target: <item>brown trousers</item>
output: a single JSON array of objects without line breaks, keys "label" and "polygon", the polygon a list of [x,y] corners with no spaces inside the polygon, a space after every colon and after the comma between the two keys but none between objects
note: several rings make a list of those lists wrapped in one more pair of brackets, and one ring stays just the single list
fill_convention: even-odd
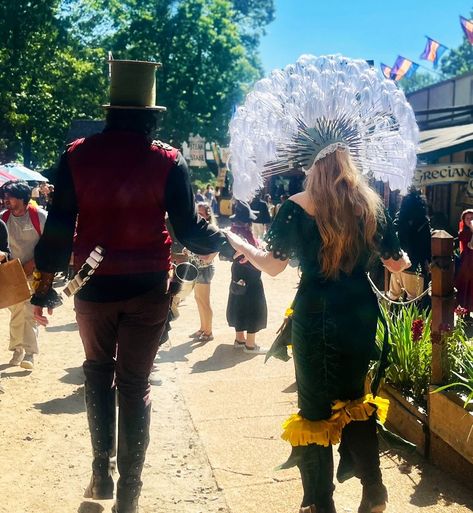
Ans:
[{"label": "brown trousers", "polygon": [[87,360],[100,364],[115,364],[115,382],[122,398],[133,403],[142,401],[147,406],[150,401],[149,397],[150,391],[149,376],[159,345],[160,338],[168,315],[170,297],[167,291],[167,280],[148,293],[123,301],[100,303],[86,301],[75,298],[76,317]]}]

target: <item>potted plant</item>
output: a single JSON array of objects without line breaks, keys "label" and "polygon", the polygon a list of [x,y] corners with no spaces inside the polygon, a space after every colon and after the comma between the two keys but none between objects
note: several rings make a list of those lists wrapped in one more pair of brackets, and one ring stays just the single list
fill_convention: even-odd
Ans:
[{"label": "potted plant", "polygon": [[[390,407],[387,421],[389,426],[403,437],[416,445],[419,452],[424,453],[425,449],[425,436],[427,421],[427,397],[430,381],[430,370],[432,350],[430,336],[431,312],[426,310],[419,309],[414,303],[406,307],[396,307],[390,310],[386,305],[380,305],[389,329],[388,339],[390,346],[390,352],[388,356],[389,365],[380,395],[390,399]],[[384,335],[384,326],[379,322],[377,333],[378,344],[382,343]]]},{"label": "potted plant", "polygon": [[448,383],[440,387],[431,387],[429,411],[429,419],[430,429],[465,459],[473,464],[473,342],[466,337],[464,320],[465,310],[461,308],[456,308],[457,322],[454,329],[446,335],[446,363],[448,371]]}]

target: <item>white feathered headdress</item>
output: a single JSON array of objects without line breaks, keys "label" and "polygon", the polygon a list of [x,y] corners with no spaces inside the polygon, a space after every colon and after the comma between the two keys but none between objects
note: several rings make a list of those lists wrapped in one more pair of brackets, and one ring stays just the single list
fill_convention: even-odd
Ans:
[{"label": "white feathered headdress", "polygon": [[372,173],[376,178],[388,180],[392,187],[405,191],[411,181],[416,162],[416,149],[418,138],[418,129],[413,111],[402,91],[397,88],[393,81],[386,79],[363,60],[354,60],[339,55],[318,57],[303,54],[294,65],[289,65],[283,70],[274,70],[269,77],[258,81],[230,123],[230,135],[231,169],[234,176],[233,194],[240,200],[249,200],[256,190],[263,186],[264,178],[299,167],[307,172],[316,161],[339,148],[349,151],[355,164],[362,173]]}]

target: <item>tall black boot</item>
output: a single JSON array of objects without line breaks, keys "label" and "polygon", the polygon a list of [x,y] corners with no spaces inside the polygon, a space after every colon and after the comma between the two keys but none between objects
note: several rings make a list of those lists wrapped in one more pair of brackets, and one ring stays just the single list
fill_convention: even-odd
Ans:
[{"label": "tall black boot", "polygon": [[116,391],[113,385],[114,369],[114,364],[102,364],[91,361],[85,361],[83,365],[85,377],[85,400],[93,453],[92,474],[90,482],[84,493],[84,497],[96,499],[113,499],[114,482],[112,476],[111,459],[115,454],[116,406],[115,401]]},{"label": "tall black boot", "polygon": [[142,403],[137,404],[131,403],[119,394],[118,456],[117,461],[120,476],[117,485],[116,502],[112,510],[113,513],[138,513],[138,501],[142,486],[141,475],[144,464],[146,451],[149,443],[149,433],[151,405],[146,406]]},{"label": "tall black boot", "polygon": [[[340,466],[344,465],[343,461],[345,456],[351,464],[354,475],[360,479],[363,487],[363,492],[362,499],[357,513],[379,513],[385,510],[388,497],[387,491],[382,481],[382,477],[380,467],[379,450],[379,446],[376,429],[376,421],[374,417],[370,417],[367,421],[352,421],[343,429],[340,447],[341,460]],[[337,474],[340,475],[340,468]]]},{"label": "tall black boot", "polygon": [[304,495],[301,506],[301,512],[310,511],[314,511],[318,513],[336,513],[333,497],[334,486],[333,483],[333,472],[334,470],[332,448],[331,446],[325,447],[316,444],[312,444],[307,446],[298,448],[303,451],[297,465],[301,474]]}]

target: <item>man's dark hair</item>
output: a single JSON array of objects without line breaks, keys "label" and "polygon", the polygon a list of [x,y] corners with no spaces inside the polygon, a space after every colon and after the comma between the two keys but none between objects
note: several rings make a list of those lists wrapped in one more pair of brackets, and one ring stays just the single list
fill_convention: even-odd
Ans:
[{"label": "man's dark hair", "polygon": [[137,109],[108,109],[106,116],[106,129],[122,130],[143,133],[151,139],[153,138],[158,126],[160,111]]},{"label": "man's dark hair", "polygon": [[4,194],[7,193],[11,196],[15,198],[20,199],[24,201],[25,205],[30,201],[31,197],[31,188],[26,181],[8,181],[3,184],[1,188],[1,197],[4,198]]}]

